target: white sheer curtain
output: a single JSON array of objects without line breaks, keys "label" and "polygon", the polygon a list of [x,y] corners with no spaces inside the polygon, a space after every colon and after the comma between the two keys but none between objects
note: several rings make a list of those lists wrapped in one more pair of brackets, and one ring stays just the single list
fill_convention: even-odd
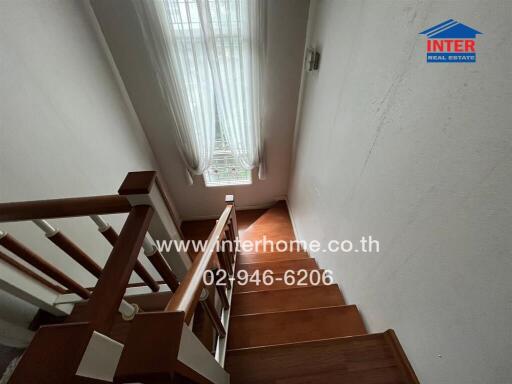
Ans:
[{"label": "white sheer curtain", "polygon": [[212,75],[220,127],[225,135],[234,155],[245,169],[251,169],[259,165],[259,179],[265,179],[265,168],[261,130],[261,92],[266,12],[266,0],[197,0],[202,29],[206,43],[208,58]]},{"label": "white sheer curtain", "polygon": [[200,22],[196,1],[170,0],[132,0],[143,32],[146,46],[171,116],[175,123],[178,146],[188,170],[189,183],[194,182],[190,174],[201,175],[209,166],[212,158],[215,144],[215,134],[216,118],[213,83],[207,57],[206,42]]}]

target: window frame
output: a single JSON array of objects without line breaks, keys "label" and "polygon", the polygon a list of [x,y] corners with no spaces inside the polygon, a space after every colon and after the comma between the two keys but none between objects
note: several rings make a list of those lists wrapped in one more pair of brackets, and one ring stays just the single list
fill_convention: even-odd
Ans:
[{"label": "window frame", "polygon": [[[213,167],[213,163],[202,175],[205,187],[211,188],[222,187],[245,186],[249,186],[253,184],[252,170],[246,170],[242,168],[240,164],[234,165],[241,171],[245,171],[248,175],[247,182],[241,182],[238,180],[225,184],[217,184],[212,182],[208,180],[208,171]],[[229,143],[227,141],[220,128],[217,123],[216,130],[216,136],[215,149],[213,155],[214,157],[220,155],[231,156],[233,160],[231,160],[236,162],[233,152],[229,147]]]}]

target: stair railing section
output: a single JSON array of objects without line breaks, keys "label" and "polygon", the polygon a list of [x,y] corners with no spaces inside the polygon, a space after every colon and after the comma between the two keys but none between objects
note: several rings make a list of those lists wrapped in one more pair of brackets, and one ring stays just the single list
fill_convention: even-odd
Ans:
[{"label": "stair railing section", "polygon": [[[82,300],[87,300],[84,314],[80,322],[59,324],[40,327],[9,381],[10,384],[26,383],[55,384],[75,382],[77,376],[93,380],[112,381],[124,345],[108,337],[119,313],[135,316],[136,308],[124,300],[130,277],[134,271],[145,281],[151,292],[161,288],[138,261],[141,248],[173,292],[178,288],[178,280],[170,264],[174,264],[179,271],[186,271],[189,261],[179,257],[168,263],[170,255],[162,255],[147,238],[147,233],[162,239],[179,239],[179,229],[174,219],[170,204],[155,172],[136,172],[128,174],[117,195],[74,198],[0,204],[0,223],[18,221],[33,221],[53,243],[98,279],[96,286],[91,291],[77,283],[8,233],[0,231],[0,245],[42,273],[36,274],[6,253],[1,252],[0,287],[56,315],[69,314],[73,308],[71,304],[57,305],[59,297],[71,294],[63,294],[63,287]],[[101,268],[75,244],[46,221],[50,219],[89,216],[97,222],[99,215],[129,213],[119,235],[111,229],[108,235],[103,234],[113,247],[105,266]]]},{"label": "stair railing section", "polygon": [[[235,245],[238,234],[235,206],[233,196],[229,195],[226,198],[226,206],[208,238],[203,252],[198,254],[163,312],[138,313],[134,319],[115,376],[115,383],[171,383],[176,372],[194,382],[222,384],[229,383],[229,375],[223,368],[226,342],[232,286],[227,287],[217,286],[222,307],[222,317],[218,315],[215,306],[210,303],[215,301],[201,300],[205,293],[203,276],[213,263],[215,254],[217,254],[220,266],[232,277],[236,259],[236,250]],[[215,325],[219,339],[217,346],[216,359],[188,329],[199,301],[208,303],[204,307]],[[223,250],[217,247],[224,242],[231,242],[233,246]]]},{"label": "stair railing section", "polygon": [[[2,268],[0,268],[0,289],[5,291],[42,309],[57,316],[61,316],[69,314],[74,306],[70,305],[57,305],[57,300],[68,290],[83,300],[89,298],[91,292],[79,284],[47,261],[35,251],[26,246],[19,240],[10,234],[0,230],[0,248],[7,250],[25,263],[21,263],[6,253],[2,252]],[[0,223],[22,221],[46,222],[45,219],[64,217],[83,216],[93,211],[100,214],[125,213],[129,212],[131,206],[125,197],[116,195],[90,197],[7,203],[0,204]],[[84,260],[76,260],[86,269],[92,265],[82,264],[81,261],[93,261],[81,251],[79,256]],[[58,236],[60,232],[52,228],[51,236]],[[24,265],[29,265],[39,272],[38,274]],[[78,249],[70,240],[66,239],[68,243]]]}]

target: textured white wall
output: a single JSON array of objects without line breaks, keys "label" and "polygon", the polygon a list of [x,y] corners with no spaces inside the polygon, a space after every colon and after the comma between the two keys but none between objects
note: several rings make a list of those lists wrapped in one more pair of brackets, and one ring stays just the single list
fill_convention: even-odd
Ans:
[{"label": "textured white wall", "polygon": [[[0,8],[0,202],[105,194],[114,194],[128,171],[154,169],[154,160],[143,132],[124,98],[103,47],[92,13],[87,4],[80,1],[33,1],[1,0]],[[95,279],[44,238],[39,229],[29,223],[17,223],[8,225],[0,225],[0,229],[8,231],[73,277],[86,285],[94,284]],[[101,238],[92,221],[85,219],[52,221],[101,264],[106,260],[111,247]],[[27,325],[34,310],[20,305],[0,292],[0,318],[20,326]],[[0,331],[0,342],[15,344],[10,330],[2,325]],[[119,229],[121,217],[111,219]],[[26,335],[19,335],[19,342],[26,340]]]},{"label": "textured white wall", "polygon": [[272,0],[268,2],[267,60],[266,68],[263,126],[265,133],[267,168],[267,178],[263,182],[257,179],[257,172],[253,172],[253,184],[249,186],[223,187],[206,188],[201,177],[197,177],[194,186],[187,185],[184,166],[173,140],[172,123],[162,99],[144,44],[136,15],[130,3],[123,0],[92,0],[92,4],[138,115],[156,155],[179,212],[184,219],[195,219],[205,217],[218,217],[224,206],[224,195],[234,193],[238,207],[252,207],[271,204],[277,199],[281,199],[287,194],[292,143],[304,49],[304,44],[309,0]]},{"label": "textured white wall", "polygon": [[[512,382],[512,334],[510,325],[512,318],[512,1],[314,1],[311,16],[310,43],[322,52],[319,72],[306,76],[296,160],[289,193],[291,210],[299,236],[304,239],[357,239],[363,234],[370,234],[380,240],[381,253],[377,254],[317,254],[322,267],[333,269],[349,302],[358,304],[372,332],[395,328],[422,384],[503,384]],[[418,32],[453,17],[484,33],[477,38],[477,64],[425,64],[426,40]]]}]

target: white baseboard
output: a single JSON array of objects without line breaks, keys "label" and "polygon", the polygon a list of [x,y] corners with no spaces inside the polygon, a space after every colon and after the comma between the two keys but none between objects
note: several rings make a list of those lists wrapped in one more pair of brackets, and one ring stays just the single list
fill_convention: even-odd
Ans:
[{"label": "white baseboard", "polygon": [[289,202],[288,198],[283,199],[287,202],[286,203],[291,222],[294,235],[296,240],[301,241],[302,239],[298,231],[291,208]]}]

